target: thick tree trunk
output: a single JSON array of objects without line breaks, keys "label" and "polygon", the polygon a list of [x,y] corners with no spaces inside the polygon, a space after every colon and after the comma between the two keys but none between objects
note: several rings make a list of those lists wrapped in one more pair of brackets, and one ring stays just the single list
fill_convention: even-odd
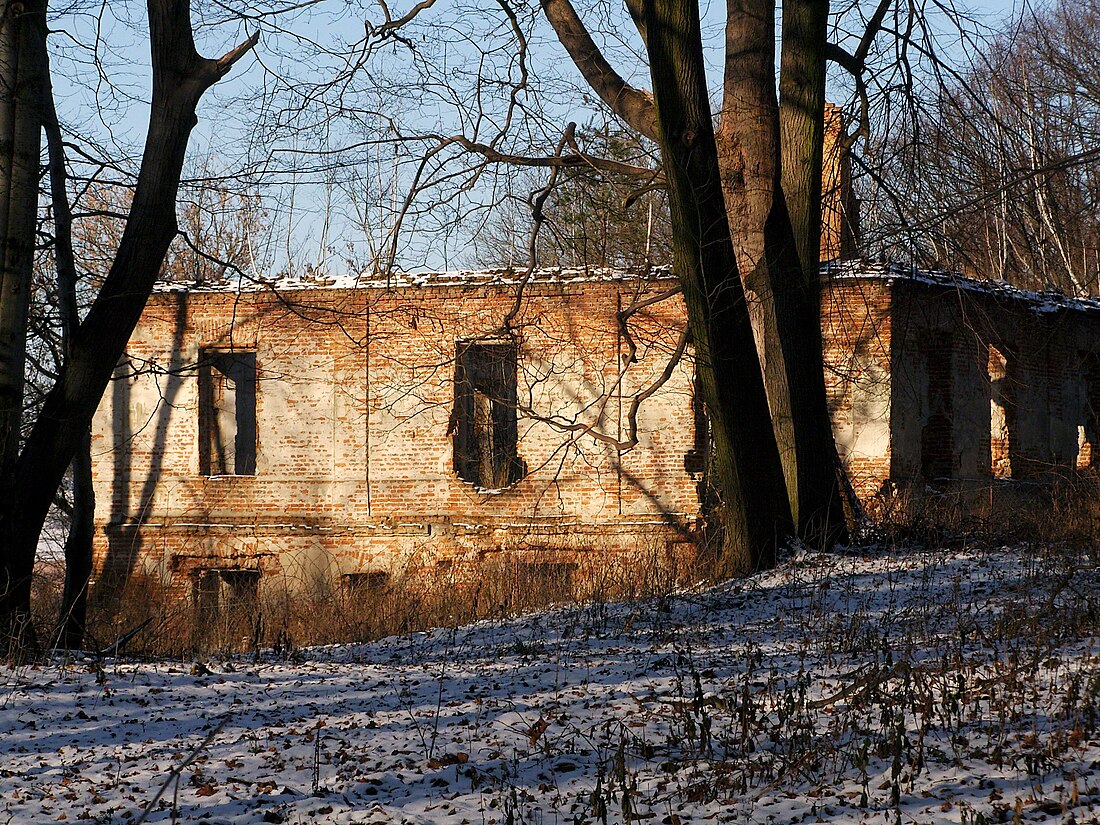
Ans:
[{"label": "thick tree trunk", "polygon": [[780,320],[777,313],[780,297],[774,292],[775,274],[769,271],[765,250],[765,227],[773,210],[779,172],[779,111],[774,86],[775,64],[775,5],[773,0],[727,0],[727,11],[722,113],[719,120],[718,147],[723,188],[736,255],[750,310],[774,428],[780,452],[792,513],[797,520],[799,499],[794,427],[789,396],[784,350],[780,341]]},{"label": "thick tree trunk", "polygon": [[841,486],[837,474],[838,462],[826,397],[820,321],[820,290],[818,281],[804,282],[783,192],[777,190],[776,202],[765,226],[767,266],[774,277],[773,289],[778,327],[776,338],[784,354],[786,403],[789,410],[793,440],[784,452],[789,474],[795,478],[797,494],[797,530],[800,538],[814,547],[828,548],[847,539]]},{"label": "thick tree trunk", "polygon": [[737,268],[722,189],[703,64],[698,5],[692,0],[643,0],[642,21],[647,40],[664,167],[668,184],[676,272],[681,280],[699,372],[700,383],[712,426],[714,474],[721,498],[719,518],[724,533],[721,557],[725,573],[743,573],[773,564],[777,547],[791,536],[792,526],[786,492],[744,293]]},{"label": "thick tree trunk", "polygon": [[[20,482],[11,497],[0,503],[0,540],[3,544],[5,571],[10,581],[30,580],[37,540],[54,494],[91,423],[92,416],[152,290],[169,245],[177,230],[175,205],[188,138],[196,120],[195,110],[202,94],[257,42],[255,36],[218,60],[203,59],[195,50],[188,3],[177,0],[148,0],[153,74],[150,125],[134,198],[114,262],[85,319],[73,335],[70,354],[44,404],[15,467]],[[0,603],[0,631],[7,630],[6,638],[20,639],[15,621],[29,609],[29,588]]]},{"label": "thick tree trunk", "polygon": [[[4,2],[0,30],[0,501],[11,502],[19,486],[16,469],[24,395],[24,374],[26,358],[26,330],[31,274],[33,265],[38,197],[38,176],[41,139],[39,101],[42,68],[37,59],[46,35],[44,2]],[[7,643],[17,652],[30,641],[30,568],[14,564],[13,547],[0,541],[0,611],[7,619],[0,627],[0,645]]]},{"label": "thick tree trunk", "polygon": [[[835,474],[835,450],[825,396],[819,314],[820,299],[816,253],[812,264],[813,278],[807,279],[800,250],[781,182],[783,160],[780,153],[781,108],[775,92],[774,3],[769,0],[728,0],[723,108],[718,139],[724,190],[739,262],[752,315],[761,364],[790,503],[800,537],[816,545],[829,545],[844,537],[845,526]],[[803,222],[815,220],[801,199],[807,193],[799,192],[800,200],[793,206]],[[817,145],[817,199],[820,195],[820,139]],[[788,47],[786,6],[784,10],[784,66]],[[820,207],[818,203],[814,231],[820,233]],[[811,145],[802,154],[814,151]]]},{"label": "thick tree trunk", "polygon": [[785,0],[783,10],[780,94],[781,180],[805,280],[809,283],[818,283],[819,275],[825,98],[825,51],[829,4],[828,0]]},{"label": "thick tree trunk", "polygon": [[784,267],[782,277],[789,280],[788,318],[779,320],[790,325],[791,352],[798,354],[788,358],[788,380],[796,447],[799,536],[814,544],[827,546],[847,539],[835,444],[826,399],[820,319],[821,294],[820,271],[821,214],[825,95],[825,56],[829,0],[784,0],[783,11],[780,105],[781,188],[797,253],[797,266]]}]

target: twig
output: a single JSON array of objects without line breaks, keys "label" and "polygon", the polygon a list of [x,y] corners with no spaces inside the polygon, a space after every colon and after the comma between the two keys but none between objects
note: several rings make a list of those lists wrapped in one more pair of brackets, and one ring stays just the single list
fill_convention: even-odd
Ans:
[{"label": "twig", "polygon": [[188,755],[180,764],[173,768],[154,797],[144,806],[141,816],[135,821],[134,825],[142,825],[147,819],[152,810],[153,806],[157,804],[167,789],[180,775],[184,769],[194,762],[202,751],[211,743],[215,736],[221,732],[229,720],[230,716],[226,715],[218,723]]},{"label": "twig", "polygon": [[137,626],[117,639],[114,643],[99,651],[98,655],[102,657],[107,656],[117,655],[119,650],[153,621],[153,617],[150,616]]}]

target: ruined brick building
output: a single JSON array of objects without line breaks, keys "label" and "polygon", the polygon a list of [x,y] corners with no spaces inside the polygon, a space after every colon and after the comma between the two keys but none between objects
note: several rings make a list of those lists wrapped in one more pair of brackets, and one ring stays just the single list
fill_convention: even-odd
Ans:
[{"label": "ruined brick building", "polygon": [[[320,576],[351,582],[399,574],[410,567],[464,571],[506,553],[522,563],[567,570],[579,564],[606,563],[608,553],[687,547],[698,507],[689,453],[699,449],[690,358],[671,366],[672,375],[630,418],[631,401],[661,378],[680,339],[682,308],[676,300],[664,300],[627,315],[624,310],[669,289],[668,275],[645,279],[612,273],[552,273],[527,283],[518,306],[514,272],[468,273],[352,285],[292,283],[250,291],[169,291],[154,295],[94,423],[98,576],[126,577],[138,565],[182,586],[207,574],[249,588],[262,575],[308,581]],[[509,336],[501,332],[502,319],[515,309]],[[621,453],[617,447],[635,439],[638,447]]]},{"label": "ruined brick building", "polygon": [[[682,335],[685,311],[668,272],[539,271],[521,290],[516,271],[472,272],[163,288],[150,301],[93,422],[97,582],[123,582],[139,570],[202,602],[256,593],[262,582],[372,584],[413,570],[468,577],[494,558],[560,577],[625,561],[624,572],[645,565],[672,566],[691,555],[700,509],[697,489],[707,450],[707,420],[694,390],[694,363]],[[828,395],[838,447],[856,492],[869,503],[933,485],[992,487],[1009,478],[1030,478],[1099,464],[1100,305],[938,274],[846,262],[826,266],[822,314]],[[822,256],[841,257],[850,241],[846,194],[827,202]],[[847,193],[845,168],[835,163],[825,171],[829,189]]]},{"label": "ruined brick building", "polygon": [[996,490],[1009,480],[1043,480],[1100,467],[1098,415],[1100,401],[1100,301],[1072,299],[1058,293],[1030,293],[1002,283],[972,280],[952,273],[914,271],[892,266],[849,262],[825,267],[827,282],[822,317],[830,407],[839,451],[856,489],[865,501],[911,489],[920,492],[937,485],[957,490]]},{"label": "ruined brick building", "polygon": [[[706,423],[695,394],[692,355],[682,347],[683,307],[677,295],[657,300],[672,284],[667,273],[541,272],[517,295],[515,272],[448,274],[356,283],[281,282],[274,288],[165,290],[153,296],[94,423],[98,576],[122,578],[138,567],[188,589],[204,578],[221,588],[255,588],[262,577],[373,582],[415,567],[470,574],[489,558],[560,571],[646,554],[667,564],[689,551],[699,511],[697,486],[706,448]],[[983,486],[1091,466],[1099,461],[1097,413],[1100,408],[1100,305],[938,274],[850,263],[827,267],[822,315],[829,399],[838,446],[856,491],[866,500],[932,484]]]}]

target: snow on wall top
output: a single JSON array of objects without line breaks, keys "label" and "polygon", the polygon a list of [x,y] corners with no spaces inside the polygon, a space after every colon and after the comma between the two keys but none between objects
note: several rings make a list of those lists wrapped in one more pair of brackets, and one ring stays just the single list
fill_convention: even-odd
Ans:
[{"label": "snow on wall top", "polygon": [[855,260],[832,262],[822,265],[822,273],[826,280],[881,280],[936,286],[989,295],[1001,300],[1021,302],[1035,312],[1055,312],[1064,310],[1081,311],[1100,311],[1100,298],[1088,297],[1081,298],[1069,296],[1057,290],[1032,291],[1019,288],[1004,281],[970,278],[959,273],[946,270],[927,270],[890,263]]},{"label": "snow on wall top", "polygon": [[668,267],[656,267],[647,271],[603,268],[560,268],[536,269],[528,275],[525,269],[506,268],[486,270],[457,270],[428,273],[393,272],[389,274],[367,273],[336,275],[321,274],[267,278],[245,276],[216,282],[196,282],[162,281],[157,283],[154,292],[223,293],[332,289],[392,289],[436,287],[516,286],[520,284],[562,284],[596,282],[620,282],[640,280],[666,280],[673,277]]},{"label": "snow on wall top", "polygon": [[[158,293],[235,293],[276,291],[375,289],[386,290],[433,287],[509,287],[525,283],[534,285],[667,280],[674,277],[669,267],[656,267],[649,270],[598,268],[566,268],[536,269],[528,275],[525,269],[457,270],[427,273],[394,272],[390,274],[366,273],[337,275],[311,274],[265,278],[244,276],[217,282],[158,282],[154,291]],[[1054,312],[1063,310],[1100,311],[1100,297],[1076,298],[1055,290],[1028,291],[1000,281],[974,279],[946,270],[928,270],[891,263],[851,260],[826,263],[821,268],[826,280],[881,280],[944,287],[991,295],[999,299],[1024,303],[1035,312]]]}]

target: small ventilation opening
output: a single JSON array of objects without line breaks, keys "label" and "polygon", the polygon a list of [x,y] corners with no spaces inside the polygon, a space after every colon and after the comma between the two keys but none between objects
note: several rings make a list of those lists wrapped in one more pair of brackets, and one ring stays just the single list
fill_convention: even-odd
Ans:
[{"label": "small ventilation opening", "polygon": [[572,600],[575,594],[578,565],[572,562],[548,561],[537,561],[533,562],[517,562],[514,567],[515,583],[515,592],[511,600],[515,609]]}]

